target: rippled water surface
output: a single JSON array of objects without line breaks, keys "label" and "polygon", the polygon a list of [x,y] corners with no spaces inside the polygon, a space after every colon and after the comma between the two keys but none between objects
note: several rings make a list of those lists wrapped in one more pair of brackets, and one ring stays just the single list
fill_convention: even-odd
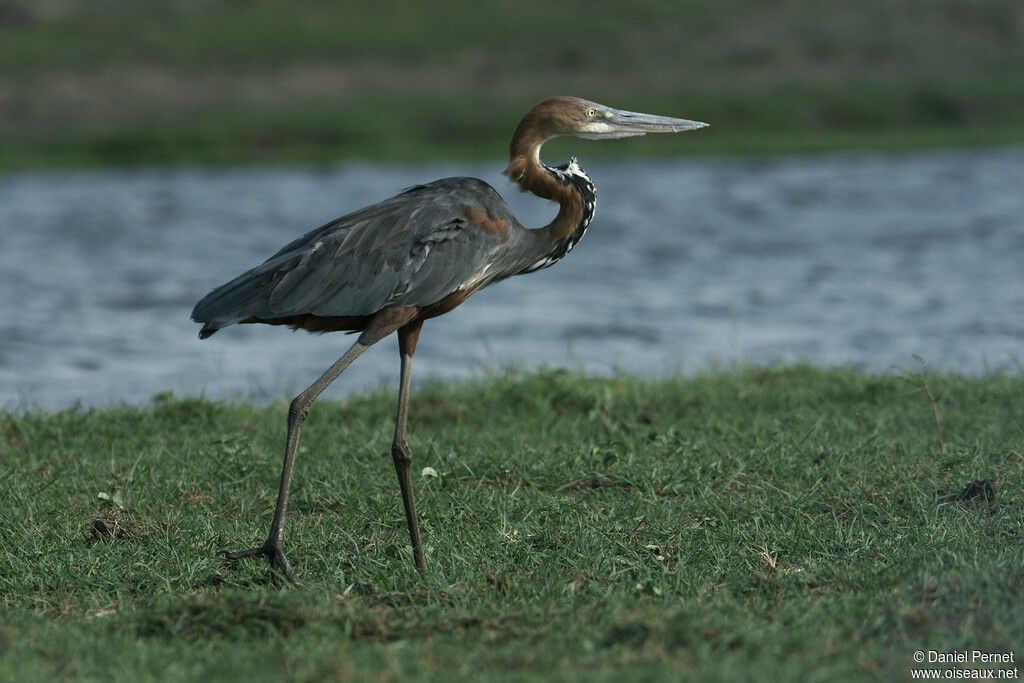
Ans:
[{"label": "rippled water surface", "polygon": [[[996,368],[1019,368],[1024,342],[1024,150],[753,160],[585,164],[598,189],[598,215],[582,243],[554,268],[500,283],[425,326],[414,367],[418,377],[460,378],[508,363],[570,365],[600,374],[620,369],[647,375],[698,371],[712,362],[808,361],[822,365],[851,364],[877,370],[926,365],[974,373]],[[516,192],[498,173],[502,163],[485,165],[349,166],[326,170],[260,169],[204,171],[189,170],[5,176],[0,185],[0,407],[26,402],[48,407],[143,400],[158,392],[281,399],[303,388],[344,351],[353,338],[338,334],[317,336],[264,326],[235,326],[201,343],[187,315],[205,292],[261,261],[292,238],[328,220],[424,180],[450,175],[476,175],[495,185],[526,225],[542,225],[554,215],[554,205]],[[397,346],[392,338],[362,356],[330,390],[335,395],[397,377]]]}]

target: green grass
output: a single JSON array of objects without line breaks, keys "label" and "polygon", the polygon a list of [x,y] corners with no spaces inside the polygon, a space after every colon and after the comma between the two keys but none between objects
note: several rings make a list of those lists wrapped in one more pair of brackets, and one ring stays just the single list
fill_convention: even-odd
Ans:
[{"label": "green grass", "polygon": [[[216,551],[255,544],[265,532],[276,491],[285,408],[159,396],[146,406],[46,412],[28,409],[0,414],[0,505],[4,511],[0,570],[0,679],[391,679],[764,679],[907,678],[915,649],[1019,651],[1024,629],[1019,610],[1024,582],[1024,400],[1024,379],[1020,375],[895,377],[800,367],[726,372],[651,382],[631,378],[589,379],[558,371],[414,388],[410,437],[429,568],[423,577],[414,570],[388,449],[395,394],[385,391],[315,404],[304,429],[285,548],[310,590],[275,588],[263,561],[226,562]],[[970,481],[990,481],[996,495],[960,498]],[[927,391],[934,396],[943,434],[940,441]]]},{"label": "green grass", "polygon": [[1024,143],[1024,10],[1018,0],[881,0],[765,3],[754,0],[672,3],[659,0],[564,2],[483,0],[471,3],[281,1],[269,0],[140,3],[129,0],[11,0],[0,7],[0,169],[164,163],[331,162],[344,158],[387,159],[500,156],[518,119],[531,105],[551,94],[575,94],[615,106],[706,120],[713,126],[696,134],[609,146],[597,154],[767,153],[1015,144]]}]

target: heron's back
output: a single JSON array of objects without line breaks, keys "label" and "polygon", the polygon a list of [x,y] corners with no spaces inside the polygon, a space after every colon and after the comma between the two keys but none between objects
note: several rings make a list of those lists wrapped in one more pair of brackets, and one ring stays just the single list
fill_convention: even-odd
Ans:
[{"label": "heron's back", "polygon": [[193,309],[192,320],[205,324],[199,336],[205,338],[221,328],[239,322],[286,322],[302,316],[352,319],[353,324],[386,308],[401,306],[430,306],[481,275],[501,252],[525,232],[496,191],[485,182],[471,178],[448,178],[413,187],[384,201],[332,221],[286,245],[265,262],[208,293]]}]

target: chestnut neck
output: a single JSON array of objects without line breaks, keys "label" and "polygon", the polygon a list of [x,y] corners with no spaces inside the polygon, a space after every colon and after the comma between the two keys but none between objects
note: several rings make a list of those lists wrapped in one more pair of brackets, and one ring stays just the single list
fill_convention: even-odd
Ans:
[{"label": "chestnut neck", "polygon": [[550,265],[559,260],[580,241],[594,215],[596,194],[593,184],[573,159],[563,167],[550,167],[540,161],[540,150],[544,142],[553,135],[545,135],[541,127],[532,125],[525,118],[514,134],[510,147],[510,161],[504,173],[524,191],[557,202],[561,208],[551,223],[534,231],[540,239],[540,253],[535,261],[523,272],[530,272]]}]

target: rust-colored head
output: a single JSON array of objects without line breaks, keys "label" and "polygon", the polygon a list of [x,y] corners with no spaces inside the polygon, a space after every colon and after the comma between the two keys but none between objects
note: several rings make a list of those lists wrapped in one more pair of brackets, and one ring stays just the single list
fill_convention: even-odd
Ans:
[{"label": "rust-colored head", "polygon": [[609,139],[643,135],[650,133],[680,132],[705,127],[706,123],[619,110],[575,97],[560,96],[546,99],[529,111],[518,125],[510,145],[510,161],[504,173],[524,190],[549,199],[572,201],[572,192],[563,184],[553,180],[551,174],[545,171],[540,161],[540,149],[544,142],[555,137],[571,135],[589,139]]},{"label": "rust-colored head", "polygon": [[620,110],[576,97],[559,96],[546,99],[529,111],[518,125],[512,140],[510,151],[512,156],[537,153],[543,142],[554,137],[573,135],[589,139],[608,139],[644,135],[648,133],[680,132],[705,127],[707,123]]},{"label": "rust-colored head", "polygon": [[545,99],[529,111],[520,122],[513,137],[513,140],[525,135],[543,140],[565,135],[570,135],[577,131],[586,120],[586,112],[592,103],[579,98],[567,96],[557,96]]}]

